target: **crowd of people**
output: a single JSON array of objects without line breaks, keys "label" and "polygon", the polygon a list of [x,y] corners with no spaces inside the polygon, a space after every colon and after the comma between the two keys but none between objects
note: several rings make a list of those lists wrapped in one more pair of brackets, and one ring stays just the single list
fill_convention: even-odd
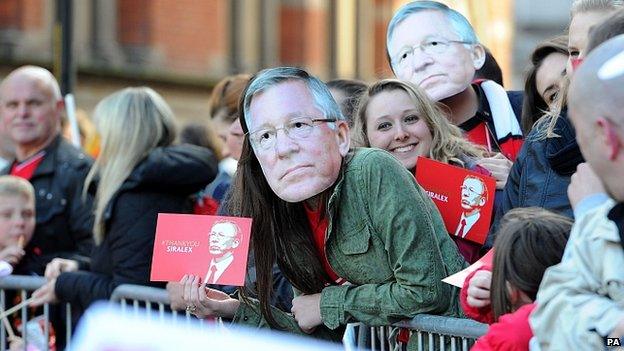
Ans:
[{"label": "crowd of people", "polygon": [[[189,274],[166,285],[173,310],[186,310],[200,319],[220,317],[228,321],[341,341],[346,323],[359,322],[373,326],[390,325],[422,313],[472,319],[490,324],[489,331],[474,344],[474,350],[523,350],[596,349],[605,347],[606,338],[624,338],[624,272],[624,212],[624,6],[620,0],[574,0],[567,32],[538,44],[531,56],[523,91],[505,91],[494,57],[479,41],[469,21],[457,11],[437,1],[412,1],[399,9],[388,24],[386,55],[394,76],[374,82],[341,79],[325,82],[300,67],[271,67],[252,74],[226,77],[213,88],[207,121],[186,126],[178,132],[176,118],[164,99],[150,87],[125,88],[101,100],[91,115],[99,140],[95,159],[69,143],[62,135],[63,101],[56,78],[44,68],[26,65],[11,72],[0,85],[0,274],[40,275],[48,282],[32,294],[30,306],[70,302],[76,318],[96,300],[107,299],[120,284],[166,286],[149,280],[157,213],[188,213],[252,218],[250,256],[245,287],[207,286],[202,277]],[[437,207],[415,178],[420,156],[492,177],[496,183],[491,227],[483,246],[448,231]],[[484,256],[493,249],[493,262],[471,273],[461,289],[441,281]],[[482,192],[473,201],[484,201]]]}]

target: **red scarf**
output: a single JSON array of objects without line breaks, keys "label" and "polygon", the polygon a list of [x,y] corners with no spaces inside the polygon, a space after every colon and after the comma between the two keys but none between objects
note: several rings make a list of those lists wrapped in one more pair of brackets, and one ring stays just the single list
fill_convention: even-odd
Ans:
[{"label": "red scarf", "polygon": [[27,180],[31,179],[34,173],[37,168],[42,162],[45,155],[45,151],[40,151],[40,152],[29,158],[21,162],[15,162],[12,166],[10,171],[10,175],[20,177]]}]

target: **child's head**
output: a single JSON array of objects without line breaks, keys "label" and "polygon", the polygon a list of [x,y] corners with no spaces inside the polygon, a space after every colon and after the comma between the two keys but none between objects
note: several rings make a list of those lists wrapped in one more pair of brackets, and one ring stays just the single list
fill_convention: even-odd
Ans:
[{"label": "child's head", "polygon": [[524,304],[534,301],[544,273],[547,268],[560,262],[568,239],[573,221],[568,218],[540,208],[519,208],[509,211],[503,218],[496,238],[493,265],[491,292],[492,309],[496,321],[502,315],[513,311]]},{"label": "child's head", "polygon": [[4,248],[11,245],[16,245],[20,243],[25,247],[32,237],[35,226],[35,203],[34,190],[31,184],[27,181],[21,178],[12,176],[0,176],[0,249]]}]

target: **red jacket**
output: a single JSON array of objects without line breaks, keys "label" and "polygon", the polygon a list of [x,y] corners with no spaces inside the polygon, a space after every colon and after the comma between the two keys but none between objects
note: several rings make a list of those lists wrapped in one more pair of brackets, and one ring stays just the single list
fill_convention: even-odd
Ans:
[{"label": "red jacket", "polygon": [[492,272],[492,268],[488,265],[484,265],[486,266],[481,267],[468,275],[464,282],[464,285],[460,292],[460,303],[465,315],[475,320],[483,323],[490,324],[494,323],[494,318],[492,310],[490,305],[480,308],[470,306],[467,302],[467,294],[469,283],[470,281],[477,272],[483,270]]},{"label": "red jacket", "polygon": [[498,322],[491,325],[485,335],[478,339],[471,350],[473,351],[494,350],[517,351],[521,350],[525,351],[529,349],[529,344],[530,340],[533,336],[532,330],[529,323],[529,317],[536,306],[533,302],[523,306],[513,313],[506,314],[500,317]]}]

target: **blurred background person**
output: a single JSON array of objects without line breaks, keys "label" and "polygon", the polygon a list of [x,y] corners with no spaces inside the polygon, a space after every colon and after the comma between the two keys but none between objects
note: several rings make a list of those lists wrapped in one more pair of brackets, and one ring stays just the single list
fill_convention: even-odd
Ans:
[{"label": "blurred background person", "polygon": [[[80,143],[82,150],[91,157],[96,158],[99,152],[100,142],[95,126],[86,111],[77,108],[75,112],[77,121],[79,133]],[[71,126],[67,117],[61,119],[62,134],[70,143],[72,139],[71,134]]]},{"label": "blurred background person", "polygon": [[[251,76],[242,74],[227,77],[220,81],[213,90],[209,101],[211,119],[209,123],[196,127],[194,132],[185,131],[186,138],[190,133],[199,134],[204,141],[211,145],[215,150],[220,149],[219,164],[219,172],[214,181],[196,195],[195,214],[214,215],[225,198],[228,191],[241,154],[244,135],[239,120],[238,101]],[[199,130],[204,128],[205,134]],[[215,138],[215,133],[220,141]]]},{"label": "blurred background person", "polygon": [[163,98],[150,88],[140,87],[121,90],[105,98],[95,107],[94,118],[102,140],[101,151],[85,182],[85,189],[95,189],[95,222],[93,228],[96,245],[91,256],[91,264],[87,267],[71,260],[55,259],[46,268],[48,283],[33,293],[34,298],[32,305],[62,301],[71,303],[78,314],[96,300],[109,299],[114,289],[121,284],[155,285],[149,279],[157,217],[158,213],[191,213],[190,195],[214,179],[217,172],[217,162],[209,150],[191,145],[172,146],[176,133],[174,115]]},{"label": "blurred background person", "polygon": [[485,52],[485,60],[483,66],[475,72],[474,80],[491,80],[499,84],[500,86],[504,86],[503,81],[503,76],[502,71],[498,63],[495,58],[491,52],[488,48],[484,46]]},{"label": "blurred background person", "polygon": [[0,170],[1,170],[8,166],[15,157],[15,152],[13,143],[8,135],[4,131],[3,125],[4,124],[0,123]]},{"label": "blurred background person", "polygon": [[0,112],[4,130],[15,146],[15,158],[7,168],[0,170],[0,174],[9,174],[29,180],[35,189],[36,221],[35,233],[26,250],[36,253],[33,257],[33,272],[43,276],[47,264],[55,257],[60,257],[87,262],[93,245],[92,234],[93,217],[91,196],[83,197],[81,195],[85,178],[93,160],[68,143],[60,134],[60,122],[64,104],[57,81],[51,73],[42,67],[32,66],[23,66],[11,72],[0,84]]},{"label": "blurred background person", "polygon": [[33,270],[29,268],[28,258],[35,254],[31,251],[28,255],[24,249],[30,241],[33,235],[35,227],[35,200],[34,189],[30,183],[22,178],[8,175],[0,176],[0,260],[10,264],[12,268],[0,264],[0,276],[14,272],[17,274],[28,275],[33,274]]},{"label": "blurred background person", "polygon": [[366,83],[358,80],[350,79],[336,79],[326,82],[332,96],[338,104],[350,127],[353,125],[354,115],[358,102],[360,96],[366,91],[367,85]]}]

